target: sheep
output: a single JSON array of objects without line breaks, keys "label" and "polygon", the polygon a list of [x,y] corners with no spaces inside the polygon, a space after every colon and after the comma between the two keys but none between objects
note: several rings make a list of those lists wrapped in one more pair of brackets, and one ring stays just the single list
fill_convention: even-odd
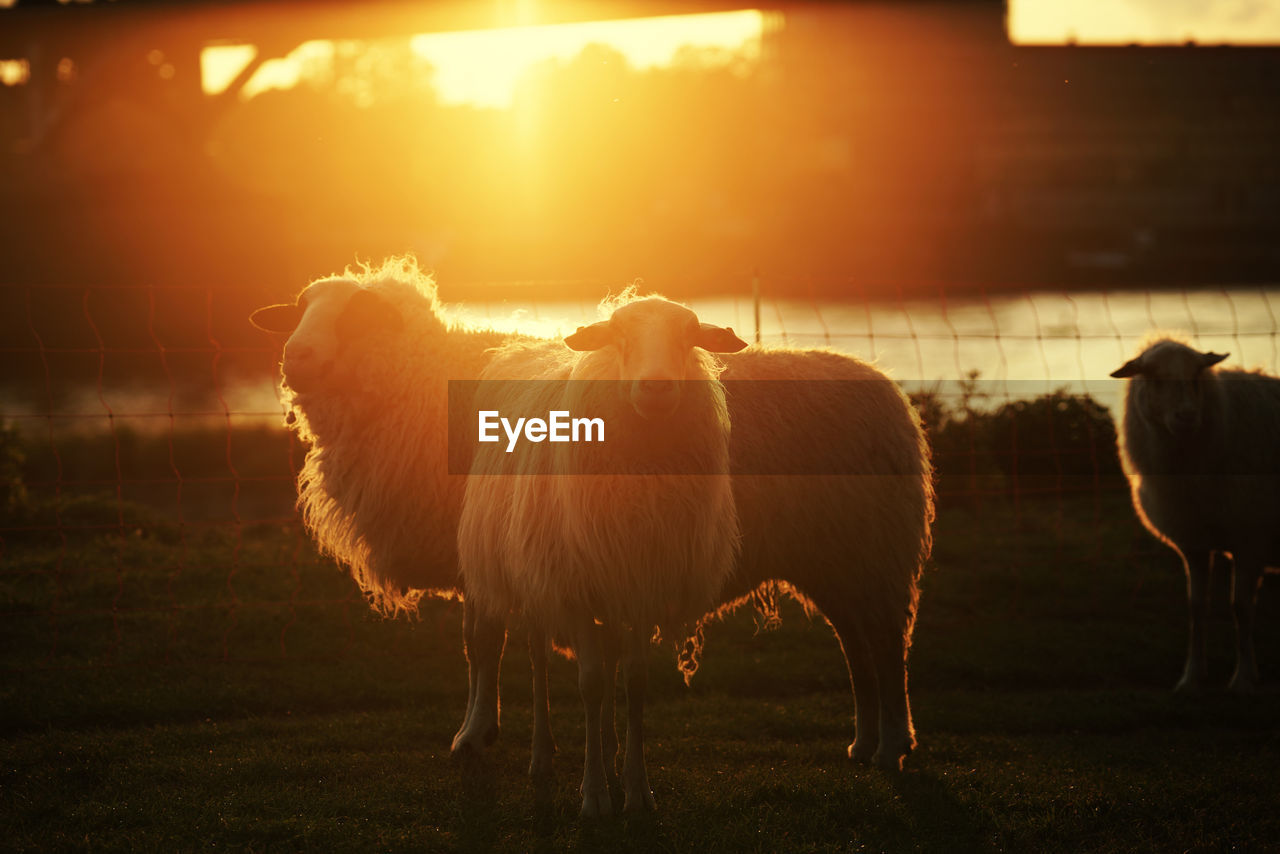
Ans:
[{"label": "sheep", "polygon": [[[739,560],[724,587],[721,604],[700,619],[681,664],[688,678],[696,668],[705,625],[749,602],[772,618],[778,595],[789,595],[828,620],[844,653],[855,700],[855,738],[845,752],[853,762],[871,762],[885,771],[896,772],[916,743],[907,690],[906,661],[918,608],[920,575],[931,550],[934,497],[930,452],[916,411],[895,383],[871,365],[828,349],[756,348],[720,356],[730,418],[730,470],[742,538]],[[548,767],[550,750],[535,737],[531,770]],[[534,661],[535,689],[545,681],[545,661]],[[608,744],[611,726],[603,733]]]},{"label": "sheep", "polygon": [[[517,338],[492,330],[467,330],[446,322],[433,281],[411,258],[391,258],[376,268],[367,266],[311,282],[292,303],[261,308],[249,318],[260,329],[289,336],[284,347],[281,390],[290,427],[310,446],[298,478],[298,504],[305,524],[321,551],[345,564],[375,611],[388,615],[415,612],[422,595],[452,598],[460,595],[457,567],[457,529],[465,477],[448,474],[448,379],[475,379],[490,359],[490,350]],[[505,641],[505,626],[476,621],[464,603],[464,644],[470,670],[467,712],[453,742],[454,753],[482,747],[498,735],[497,661]],[[535,738],[541,751],[555,750],[547,721],[544,680]]]},{"label": "sheep", "polygon": [[[915,743],[906,692],[906,658],[917,609],[919,571],[930,550],[933,497],[929,452],[915,411],[885,374],[855,359],[829,351],[758,347],[722,357],[731,422],[731,469],[754,473],[820,444],[839,469],[864,470],[870,477],[733,475],[733,487],[743,535],[740,558],[719,605],[697,627],[750,601],[771,614],[777,594],[789,594],[828,619],[842,647],[854,692],[857,726],[847,756],[893,770]],[[262,309],[253,316],[259,327],[291,335],[285,367],[285,394],[296,431],[313,445],[299,480],[303,512],[323,549],[349,565],[374,606],[387,613],[413,610],[423,589],[456,595],[456,524],[461,508],[461,485],[447,474],[443,433],[445,378],[478,378],[496,348],[513,342],[507,334],[450,328],[440,316],[434,283],[409,260],[392,259],[379,268],[318,281],[293,304]],[[451,747],[455,754],[482,750],[498,734],[498,672],[505,642],[505,622],[479,618],[464,598],[464,646],[470,672],[466,715]],[[534,730],[530,772],[546,772],[556,747],[549,728],[545,643],[531,643],[534,695]],[[321,380],[336,370],[332,401],[319,392],[298,398],[291,386],[309,374]],[[402,375],[387,392],[360,377],[366,362],[370,379],[390,363]],[[404,524],[389,525],[361,509],[385,504]],[[789,404],[781,406],[770,387],[791,389]],[[384,452],[359,440],[363,423]],[[381,488],[377,472],[389,467],[389,487]],[[414,501],[395,501],[407,484]],[[745,382],[741,380],[792,380],[788,383]],[[398,545],[392,531],[408,532]]]},{"label": "sheep", "polygon": [[690,626],[718,601],[719,590],[735,564],[739,534],[729,474],[729,419],[714,354],[746,347],[730,330],[701,323],[690,309],[656,296],[640,299],[629,292],[602,305],[612,316],[564,339],[570,350],[524,345],[509,346],[495,357],[481,379],[502,380],[490,394],[477,394],[477,405],[518,414],[586,410],[602,420],[600,445],[525,446],[520,454],[477,452],[466,490],[458,534],[460,565],[470,605],[495,622],[519,610],[546,632],[567,638],[579,662],[579,686],[587,718],[581,814],[585,817],[612,813],[605,757],[613,764],[612,675],[611,647],[622,650],[627,693],[627,740],[623,768],[624,812],[640,812],[656,808],[643,761],[642,723],[647,645],[655,627],[666,636]]},{"label": "sheep", "polygon": [[752,348],[722,357],[732,431],[730,445],[735,500],[743,533],[741,559],[725,588],[725,602],[700,623],[693,654],[701,647],[701,629],[707,622],[749,602],[776,618],[776,596],[787,593],[800,601],[809,613],[819,612],[832,627],[844,653],[855,699],[855,738],[846,756],[893,773],[916,744],[907,691],[906,661],[918,608],[920,575],[931,550],[934,497],[930,453],[917,412],[897,385],[878,369],[855,358],[825,349]]},{"label": "sheep", "polygon": [[1251,692],[1259,684],[1253,637],[1257,591],[1265,568],[1280,566],[1280,452],[1280,379],[1257,372],[1214,369],[1228,354],[1201,352],[1176,339],[1158,336],[1110,376],[1126,379],[1119,453],[1130,482],[1134,509],[1145,527],[1181,557],[1187,577],[1190,632],[1186,664],[1175,691],[1195,692],[1206,678],[1205,631],[1208,580],[1214,553],[1229,555],[1234,562],[1232,594],[1236,636],[1236,667],[1228,688],[1238,692]]}]

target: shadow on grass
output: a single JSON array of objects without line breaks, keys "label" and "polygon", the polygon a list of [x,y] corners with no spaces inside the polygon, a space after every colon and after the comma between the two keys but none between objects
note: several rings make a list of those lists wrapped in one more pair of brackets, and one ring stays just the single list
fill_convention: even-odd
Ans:
[{"label": "shadow on grass", "polygon": [[952,794],[946,782],[928,770],[909,770],[889,778],[890,786],[910,814],[916,837],[922,839],[949,840],[948,849],[959,851],[995,851],[996,847],[992,840],[992,827],[983,815],[958,801]]},{"label": "shadow on grass", "polygon": [[662,826],[659,814],[625,815],[620,814],[622,802],[621,789],[610,790],[616,814],[607,817],[584,819],[579,817],[580,798],[576,775],[568,788],[571,793],[567,799],[556,800],[563,790],[555,773],[532,778],[529,783],[532,794],[532,822],[530,828],[534,839],[529,851],[549,854],[565,850],[566,844],[584,852],[648,852],[674,850],[672,839]]},{"label": "shadow on grass", "polygon": [[465,751],[454,760],[459,773],[459,804],[456,834],[460,850],[471,851],[492,850],[497,842],[501,817],[498,810],[498,769],[487,755]]},{"label": "shadow on grass", "polygon": [[583,821],[579,824],[577,838],[579,851],[613,854],[617,852],[650,852],[674,850],[674,843],[656,815],[643,814],[639,815],[616,815],[609,818]]}]

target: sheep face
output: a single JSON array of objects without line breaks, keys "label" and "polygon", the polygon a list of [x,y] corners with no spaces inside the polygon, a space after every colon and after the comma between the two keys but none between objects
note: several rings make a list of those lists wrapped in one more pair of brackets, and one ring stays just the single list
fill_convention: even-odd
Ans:
[{"label": "sheep face", "polygon": [[254,312],[250,319],[257,326],[268,331],[289,335],[284,347],[282,370],[286,383],[299,400],[313,393],[359,388],[353,360],[347,357],[352,347],[377,335],[395,334],[401,327],[402,321],[398,312],[386,299],[348,279],[319,280],[306,288],[292,305],[269,306]]},{"label": "sheep face", "polygon": [[736,352],[748,346],[729,329],[699,322],[696,314],[686,307],[659,297],[652,297],[623,305],[615,310],[610,319],[582,328],[564,340],[570,348],[579,351],[599,351],[600,359],[612,359],[616,365],[616,379],[625,382],[632,408],[643,417],[653,419],[667,417],[679,407],[682,380],[710,379],[694,347],[714,353]]},{"label": "sheep face", "polygon": [[1204,391],[1204,371],[1226,358],[1228,354],[1203,353],[1181,343],[1164,338],[1112,373],[1112,377],[1134,379],[1130,391],[1130,403],[1147,420],[1175,436],[1186,436],[1196,433],[1201,425]]}]

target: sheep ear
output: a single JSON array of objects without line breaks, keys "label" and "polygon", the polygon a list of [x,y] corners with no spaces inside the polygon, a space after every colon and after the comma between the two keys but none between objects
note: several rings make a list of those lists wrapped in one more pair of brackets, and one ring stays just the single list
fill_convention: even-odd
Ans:
[{"label": "sheep ear", "polygon": [[1221,354],[1217,354],[1211,352],[1201,354],[1201,370],[1217,364],[1223,361],[1230,355],[1229,353]]},{"label": "sheep ear", "polygon": [[248,319],[257,328],[267,332],[285,334],[290,334],[295,330],[303,315],[303,309],[295,303],[273,305],[260,308],[253,312]]},{"label": "sheep ear", "polygon": [[565,337],[564,342],[570,349],[577,351],[592,351],[600,349],[614,342],[614,338],[610,322],[606,320],[586,326],[579,327],[575,333]]},{"label": "sheep ear", "polygon": [[1135,357],[1116,370],[1109,375],[1114,378],[1127,378],[1142,374],[1142,365],[1140,357]]},{"label": "sheep ear", "polygon": [[698,331],[695,336],[694,345],[714,353],[733,353],[741,350],[748,346],[747,342],[742,340],[728,327],[720,327],[705,323],[700,323]]},{"label": "sheep ear", "polygon": [[377,334],[398,333],[403,327],[403,319],[395,307],[379,294],[362,289],[352,295],[337,322],[337,333],[340,338],[345,340],[368,335]]}]

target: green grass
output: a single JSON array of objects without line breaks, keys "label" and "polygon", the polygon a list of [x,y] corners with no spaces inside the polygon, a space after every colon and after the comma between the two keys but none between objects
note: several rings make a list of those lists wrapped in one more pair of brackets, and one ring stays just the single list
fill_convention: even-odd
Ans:
[{"label": "green grass", "polygon": [[[418,621],[381,622],[367,613],[346,579],[289,529],[131,529],[122,537],[8,543],[0,576],[0,727],[0,840],[11,850],[546,850],[722,851],[975,850],[1134,851],[1262,849],[1280,842],[1280,695],[1172,697],[1185,643],[1183,580],[1175,559],[1139,530],[1122,496],[946,509],[940,517],[911,659],[912,696],[920,746],[897,778],[846,762],[853,707],[839,651],[827,626],[788,606],[781,629],[758,633],[749,611],[709,628],[702,669],[686,689],[666,648],[653,650],[647,725],[649,770],[660,812],[651,819],[577,820],[582,724],[572,664],[553,664],[553,723],[561,748],[554,779],[537,787],[525,777],[530,726],[527,658],[517,637],[510,640],[503,682],[503,737],[478,761],[454,763],[447,748],[466,701],[457,604],[431,603]],[[1280,677],[1280,603],[1274,577],[1263,588],[1258,643],[1264,681],[1273,688]],[[1216,682],[1224,685],[1233,662],[1225,589],[1215,586],[1211,662]]]}]

